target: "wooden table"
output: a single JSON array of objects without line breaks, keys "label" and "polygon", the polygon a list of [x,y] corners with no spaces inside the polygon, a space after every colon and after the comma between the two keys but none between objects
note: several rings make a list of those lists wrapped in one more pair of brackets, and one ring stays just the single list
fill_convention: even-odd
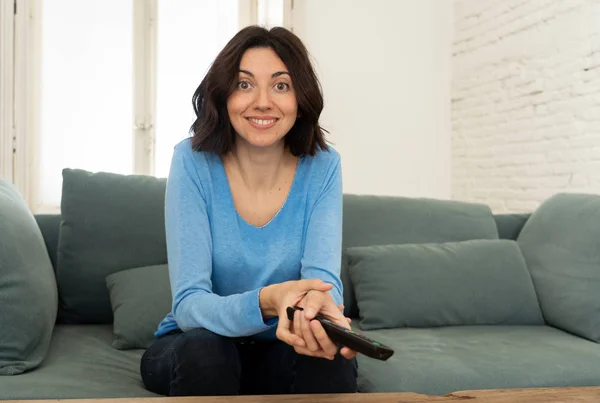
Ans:
[{"label": "wooden table", "polygon": [[429,396],[413,393],[381,393],[359,394],[307,395],[240,396],[210,397],[181,397],[171,398],[165,397],[145,398],[109,399],[80,399],[58,400],[18,400],[10,401],[0,399],[0,403],[101,403],[223,403],[227,402],[236,403],[306,403],[310,402],[319,403],[413,403],[436,402],[446,403],[453,402],[488,403],[600,403],[600,387],[574,387],[570,388],[507,389],[497,390],[460,391],[443,396]]}]

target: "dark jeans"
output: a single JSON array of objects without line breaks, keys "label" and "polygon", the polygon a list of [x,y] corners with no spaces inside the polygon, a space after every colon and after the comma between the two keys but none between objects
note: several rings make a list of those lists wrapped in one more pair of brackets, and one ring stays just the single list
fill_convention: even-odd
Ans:
[{"label": "dark jeans", "polygon": [[357,366],[356,359],[348,360],[338,354],[333,361],[321,358],[315,358],[297,354],[292,347],[278,340],[245,344],[223,337],[204,329],[196,329],[186,332],[166,335],[156,340],[145,352],[141,361],[141,375],[146,388],[150,391],[162,395],[177,396],[235,395],[239,394],[252,395],[261,394],[356,393]]}]

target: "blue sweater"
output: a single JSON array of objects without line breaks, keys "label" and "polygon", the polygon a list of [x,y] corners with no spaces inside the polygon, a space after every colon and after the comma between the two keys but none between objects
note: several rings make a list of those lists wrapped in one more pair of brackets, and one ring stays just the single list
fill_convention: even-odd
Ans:
[{"label": "blue sweater", "polygon": [[332,147],[328,152],[320,151],[315,155],[300,158],[289,194],[283,206],[270,222],[260,228],[249,224],[236,211],[222,161],[215,153],[192,151],[190,139],[186,139],[175,147],[167,184],[165,206],[166,237],[170,279],[173,298],[172,310],[159,325],[156,337],[176,329],[187,330],[200,327],[227,337],[251,336],[270,339],[275,337],[277,317],[264,322],[259,305],[259,290],[267,285],[293,280],[318,278],[335,286],[330,292],[336,304],[342,304],[342,284],[340,279],[342,214],[342,185],[340,156]]}]

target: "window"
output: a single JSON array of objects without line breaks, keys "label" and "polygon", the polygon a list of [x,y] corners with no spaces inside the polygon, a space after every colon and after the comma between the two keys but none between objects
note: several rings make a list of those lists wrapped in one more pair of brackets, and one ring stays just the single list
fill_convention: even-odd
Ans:
[{"label": "window", "polygon": [[155,166],[154,175],[165,178],[168,174],[174,145],[188,136],[189,129],[195,118],[192,107],[192,96],[219,51],[238,30],[238,13],[237,0],[200,1],[196,0],[158,0],[157,60],[157,85]]},{"label": "window", "polygon": [[133,138],[131,134],[133,114],[132,108],[133,76],[132,56],[133,48],[133,16],[132,3],[120,0],[83,1],[79,0],[52,0],[42,4],[41,79],[41,92],[38,164],[34,165],[34,174],[39,176],[39,201],[45,205],[59,205],[61,194],[61,173],[63,166],[95,171],[108,171],[131,175],[133,168]]},{"label": "window", "polygon": [[284,10],[285,6],[283,0],[258,0],[258,8],[257,12],[258,16],[258,24],[265,27],[284,26]]},{"label": "window", "polygon": [[[220,49],[243,26],[258,23],[265,26],[284,25],[287,7],[292,7],[289,0],[16,0],[14,39],[10,28],[0,30],[0,69],[0,82],[6,82],[15,70],[13,112],[1,115],[15,118],[11,124],[0,124],[0,175],[9,177],[21,188],[34,213],[59,212],[63,167],[128,174],[143,174],[167,177],[174,145],[188,136],[194,117],[191,101],[193,93]],[[2,2],[0,21],[11,21],[13,8]],[[12,86],[3,85],[1,99],[12,99]]]}]

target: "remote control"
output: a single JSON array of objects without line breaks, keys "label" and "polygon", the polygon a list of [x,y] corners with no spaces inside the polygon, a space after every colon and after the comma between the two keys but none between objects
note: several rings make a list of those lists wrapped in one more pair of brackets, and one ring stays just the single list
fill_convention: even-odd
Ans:
[{"label": "remote control", "polygon": [[[360,353],[372,358],[384,361],[391,357],[394,353],[393,349],[369,338],[363,335],[342,327],[338,325],[323,315],[319,313],[315,317],[322,325],[329,338],[334,342],[340,344]],[[287,307],[288,320],[293,321],[295,310],[304,310],[300,307]]]}]

